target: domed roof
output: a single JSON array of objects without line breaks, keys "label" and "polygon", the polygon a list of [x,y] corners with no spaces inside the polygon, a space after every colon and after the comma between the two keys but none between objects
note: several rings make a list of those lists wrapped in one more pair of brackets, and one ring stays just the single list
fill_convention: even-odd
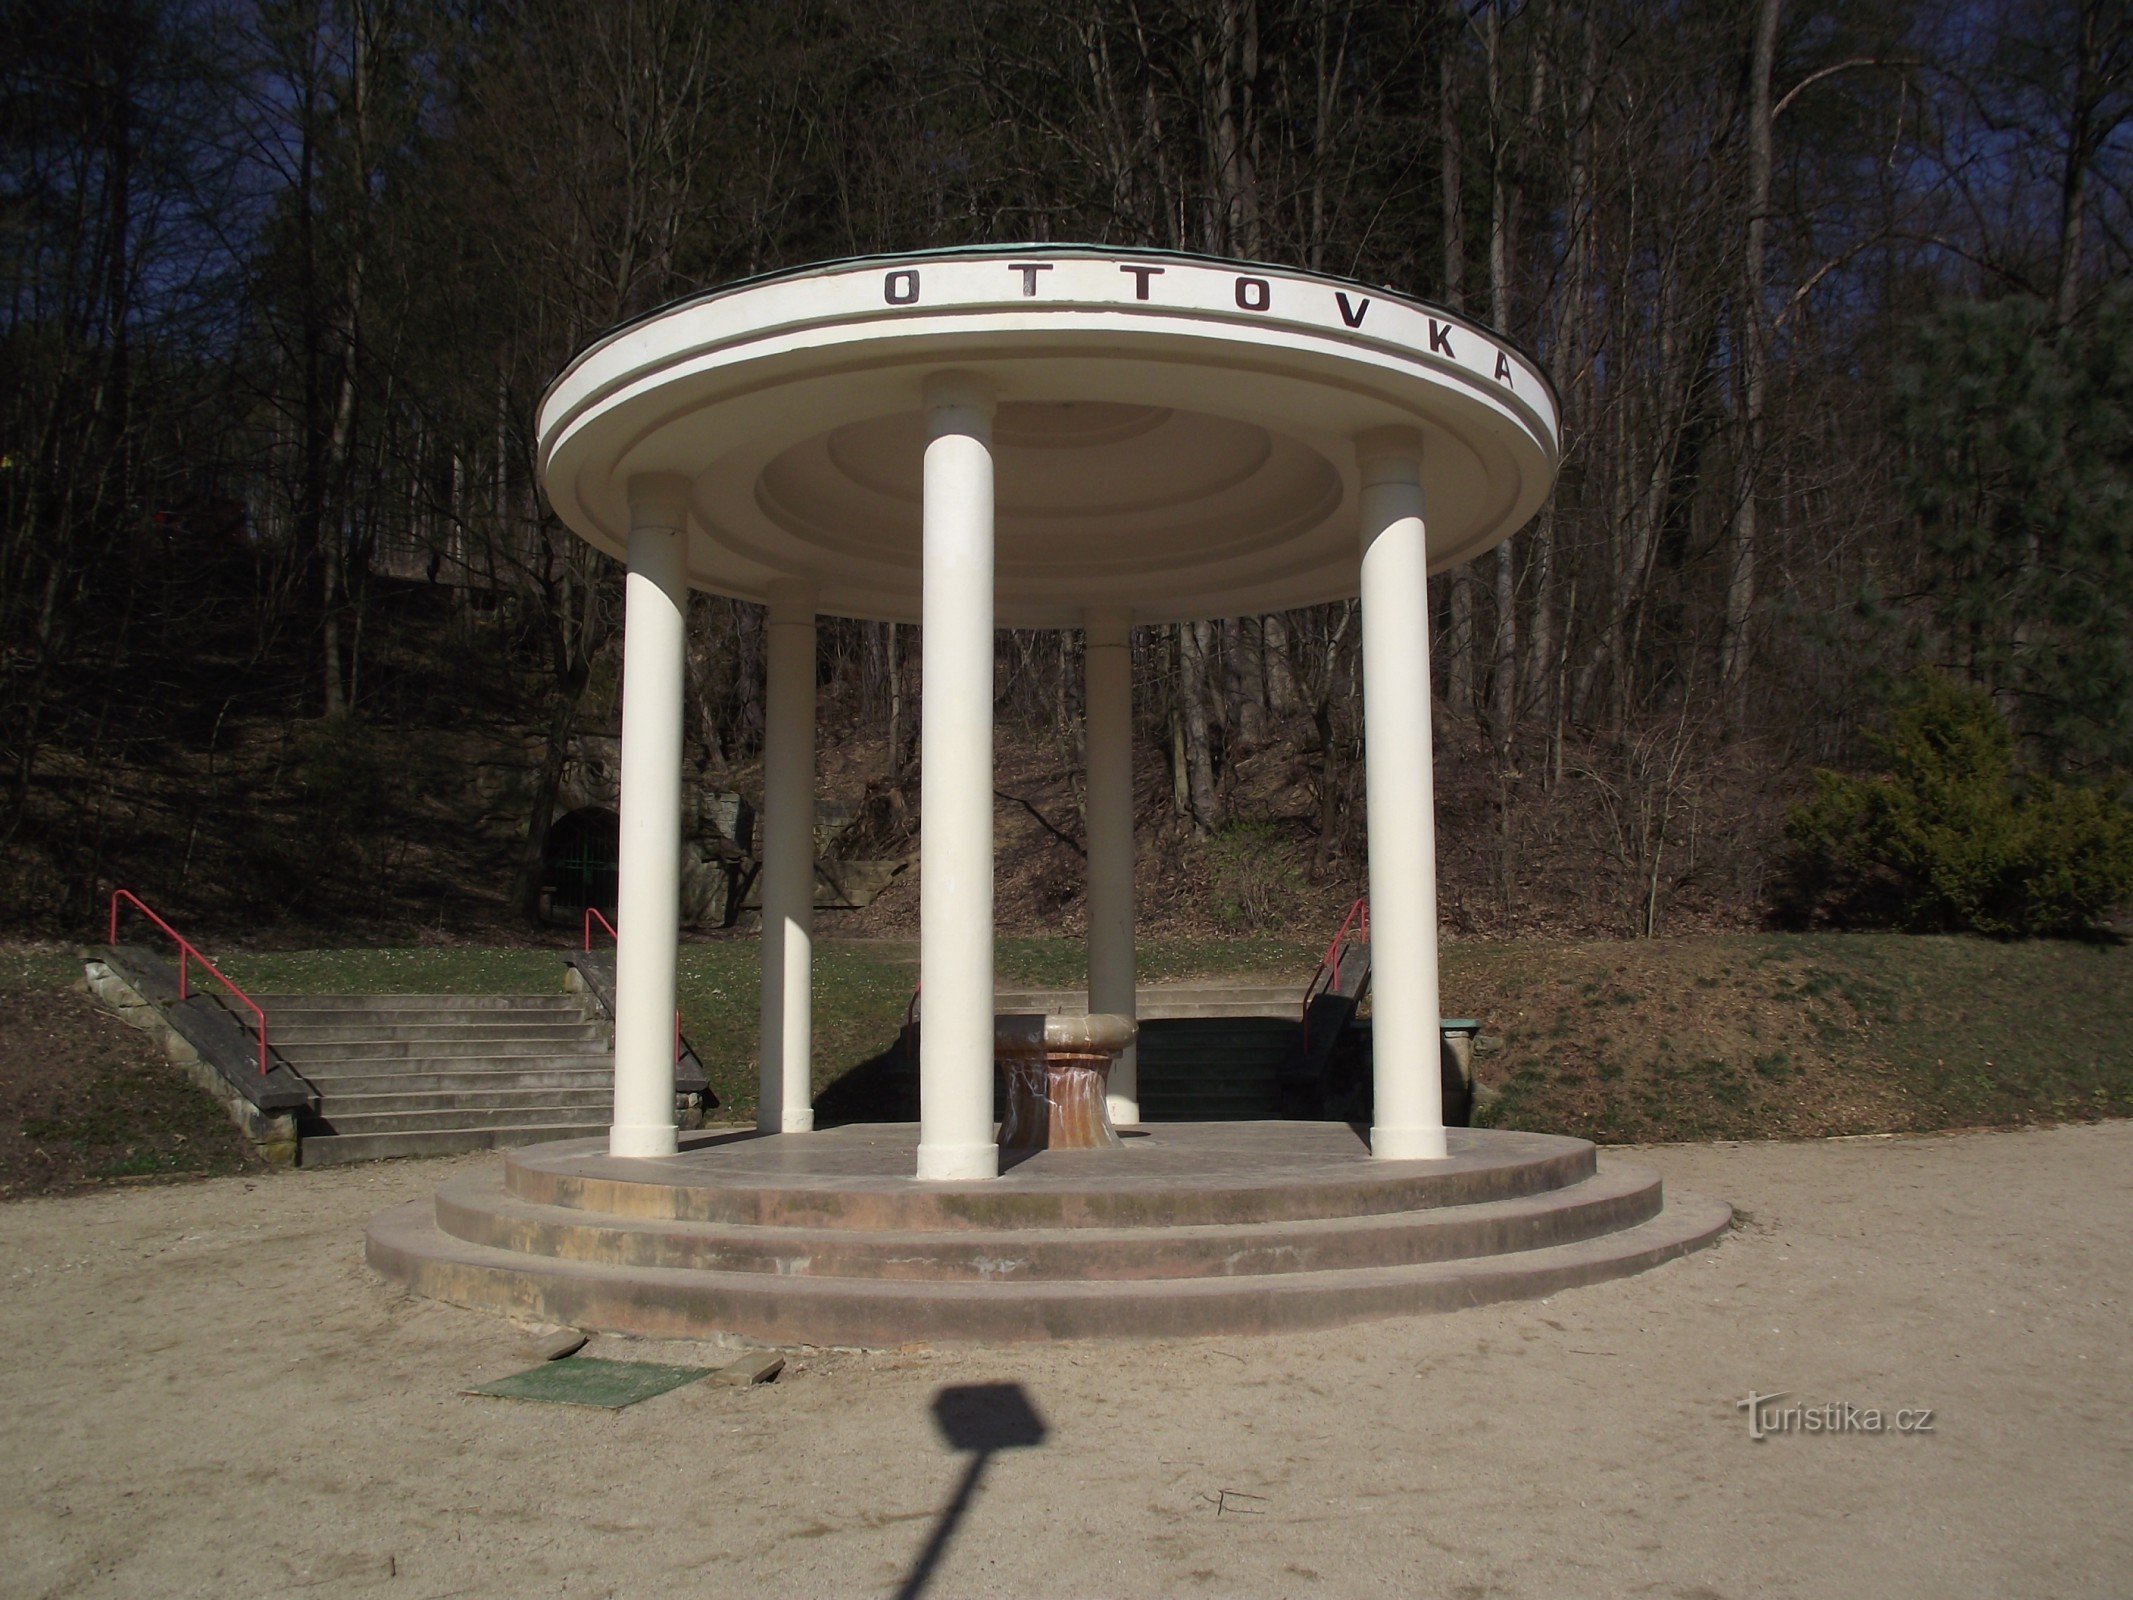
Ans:
[{"label": "domed roof", "polygon": [[1537,511],[1551,488],[1560,448],[1557,399],[1539,366],[1500,335],[1456,314],[1380,288],[1273,266],[1154,251],[1031,245],[862,258],[815,265],[706,292],[620,327],[579,355],[544,396],[538,419],[541,478],[559,515],[576,533],[618,557],[627,553],[629,479],[642,472],[680,473],[692,481],[688,574],[693,586],[759,601],[779,577],[813,582],[823,613],[911,621],[918,619],[924,380],[945,369],[979,375],[999,398],[994,424],[997,619],[1002,626],[1074,626],[1089,606],[1123,606],[1142,623],[1264,612],[1354,595],[1359,547],[1356,435],[1395,426],[1421,435],[1429,555],[1435,569],[1460,563],[1511,535]]}]

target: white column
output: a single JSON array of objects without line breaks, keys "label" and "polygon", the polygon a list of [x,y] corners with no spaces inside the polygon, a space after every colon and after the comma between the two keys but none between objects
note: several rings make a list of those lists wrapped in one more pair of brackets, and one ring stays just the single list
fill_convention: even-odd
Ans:
[{"label": "white column", "polygon": [[764,805],[762,812],[760,1066],[758,1128],[767,1134],[811,1131],[811,938],[814,883],[816,652],[815,590],[797,579],[773,582],[768,599]]},{"label": "white column", "polygon": [[[1135,926],[1130,613],[1124,608],[1091,608],[1085,616],[1087,911],[1088,1004],[1091,1012],[1136,1016]],[[1128,1046],[1109,1074],[1108,1110],[1114,1125],[1138,1124],[1137,1046]]]},{"label": "white column", "polygon": [[677,474],[641,474],[630,481],[631,524],[626,582],[620,795],[614,1111],[609,1150],[618,1157],[657,1157],[676,1153],[673,1055],[677,951],[688,480]]},{"label": "white column", "polygon": [[1421,439],[1405,430],[1373,430],[1356,440],[1361,486],[1361,592],[1375,1099],[1372,1154],[1387,1159],[1432,1159],[1447,1156],[1440,1073],[1439,990],[1424,500],[1420,483]]},{"label": "white column", "polygon": [[928,438],[923,471],[922,608],[920,1127],[916,1174],[919,1179],[974,1180],[998,1175],[992,1115],[994,1065],[993,858],[993,739],[994,480],[990,438],[993,402],[989,385],[969,374],[940,373],[925,385]]}]

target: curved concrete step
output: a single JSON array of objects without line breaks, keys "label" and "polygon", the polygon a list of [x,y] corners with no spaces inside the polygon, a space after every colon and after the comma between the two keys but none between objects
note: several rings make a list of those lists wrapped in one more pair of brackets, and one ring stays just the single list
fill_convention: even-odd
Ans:
[{"label": "curved concrete step", "polygon": [[686,1138],[681,1156],[652,1160],[610,1158],[602,1141],[517,1153],[505,1162],[504,1185],[518,1199],[613,1217],[790,1227],[841,1227],[916,1232],[1254,1223],[1366,1215],[1475,1204],[1561,1189],[1594,1176],[1595,1148],[1583,1140],[1508,1131],[1454,1130],[1451,1157],[1440,1161],[1371,1161],[1354,1132],[1339,1124],[1264,1121],[1173,1125],[1128,1139],[1121,1151],[1051,1151],[984,1184],[917,1184],[908,1178],[918,1130],[911,1124],[854,1125],[820,1134],[764,1137],[745,1131]]},{"label": "curved concrete step", "polygon": [[1378,1317],[1545,1296],[1576,1286],[1640,1271],[1717,1239],[1732,1215],[1723,1203],[1675,1195],[1655,1217],[1621,1231],[1511,1254],[1341,1270],[1180,1279],[984,1283],[797,1277],[755,1272],[655,1270],[537,1257],[457,1239],[441,1230],[433,1201],[414,1201],[379,1215],[367,1234],[370,1265],[417,1293],[478,1309],[534,1316],[571,1326],[686,1339],[720,1331],[771,1343],[846,1345],[1113,1337],[1152,1338],[1319,1328]]},{"label": "curved concrete step", "polygon": [[536,1257],[645,1269],[766,1273],[821,1278],[989,1282],[1091,1279],[1126,1281],[1344,1270],[1538,1249],[1636,1226],[1660,1212],[1663,1196],[1656,1173],[1612,1162],[1593,1178],[1564,1188],[1502,1201],[1384,1214],[1227,1226],[1038,1229],[956,1232],[738,1226],[606,1217],[517,1199],[494,1172],[458,1178],[441,1187],[435,1201],[439,1228],[454,1239]]}]

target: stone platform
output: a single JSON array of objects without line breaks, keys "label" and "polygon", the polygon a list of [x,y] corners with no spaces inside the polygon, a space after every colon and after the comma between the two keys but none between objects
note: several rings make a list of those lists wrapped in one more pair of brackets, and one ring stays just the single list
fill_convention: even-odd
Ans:
[{"label": "stone platform", "polygon": [[726,1333],[781,1344],[852,1345],[1228,1334],[1297,1329],[1528,1297],[1633,1273],[1715,1241],[1731,1218],[1725,1203],[1663,1192],[1656,1174],[1566,1137],[1454,1128],[1446,1162],[1374,1162],[1354,1129],[1318,1122],[1167,1123],[1127,1132],[1122,1149],[1033,1151],[994,1181],[956,1185],[912,1180],[915,1125],[856,1125],[805,1135],[685,1134],[682,1153],[669,1159],[615,1160],[597,1139],[536,1146],[507,1154],[501,1170],[454,1179],[434,1198],[379,1214],[367,1236],[370,1264],[417,1293],[467,1306],[594,1329],[666,1338]]}]

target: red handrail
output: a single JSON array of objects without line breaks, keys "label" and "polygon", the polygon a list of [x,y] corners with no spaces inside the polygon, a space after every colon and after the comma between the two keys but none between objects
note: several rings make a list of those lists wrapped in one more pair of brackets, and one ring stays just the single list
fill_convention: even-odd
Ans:
[{"label": "red handrail", "polygon": [[1351,904],[1328,946],[1326,953],[1306,990],[1302,1005],[1303,1047],[1308,1053],[1310,1008],[1314,1000],[1338,979],[1341,951],[1353,926],[1358,942],[1367,942],[1369,938],[1367,897],[1360,897]]},{"label": "red handrail", "polygon": [[267,1018],[262,1009],[171,926],[129,891],[118,889],[111,895],[107,943],[116,947],[122,900],[130,904],[177,945],[179,952],[179,1001],[189,998],[187,960],[196,961],[251,1011],[256,1020],[259,1071],[263,1077],[268,1071]]},{"label": "red handrail", "polygon": [[[583,921],[583,949],[588,952],[592,949],[592,932],[595,921],[619,946],[619,931],[596,907],[588,906],[585,910]],[[683,1045],[681,1029],[681,1013],[678,1008],[674,1015],[674,1059],[677,1064],[683,1059]]]}]

